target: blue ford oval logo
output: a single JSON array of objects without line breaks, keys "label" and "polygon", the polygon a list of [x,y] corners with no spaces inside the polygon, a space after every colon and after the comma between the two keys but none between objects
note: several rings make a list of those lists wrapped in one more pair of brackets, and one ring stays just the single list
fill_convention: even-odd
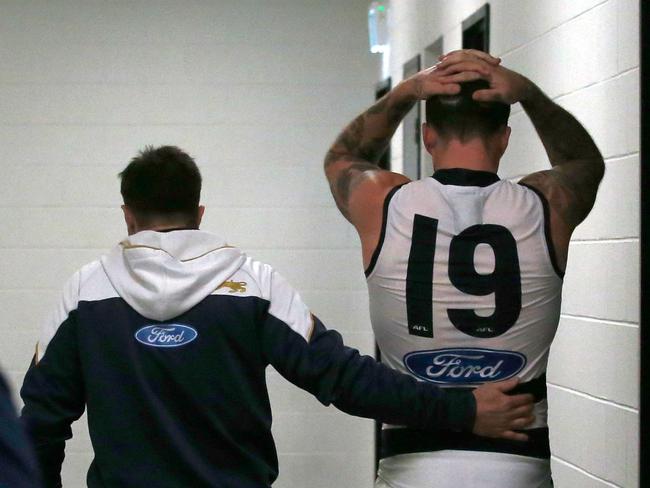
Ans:
[{"label": "blue ford oval logo", "polygon": [[177,347],[185,345],[193,341],[198,335],[197,331],[191,327],[179,324],[162,324],[146,326],[138,330],[135,334],[136,340],[145,345],[155,347]]},{"label": "blue ford oval logo", "polygon": [[407,369],[417,377],[429,382],[441,384],[479,384],[504,380],[512,377],[522,370],[527,361],[525,356],[517,352],[503,351],[478,348],[448,348],[444,349],[412,352],[404,356],[404,363]]}]

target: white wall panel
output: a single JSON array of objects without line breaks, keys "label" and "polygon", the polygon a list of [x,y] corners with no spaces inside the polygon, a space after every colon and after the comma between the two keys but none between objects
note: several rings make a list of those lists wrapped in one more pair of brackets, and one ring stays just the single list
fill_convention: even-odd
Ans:
[{"label": "white wall panel", "polygon": [[578,240],[587,239],[597,239],[628,238],[638,236],[640,219],[639,198],[640,191],[639,184],[640,171],[638,153],[631,156],[606,162],[605,176],[602,181],[593,210],[584,222],[574,231],[573,238]]},{"label": "white wall panel", "polygon": [[606,0],[576,0],[568,2],[563,0],[526,1],[516,0],[498,0],[490,2],[492,19],[491,30],[491,51],[497,55],[501,55],[507,52],[527,44],[532,40],[556,28],[600,4]]},{"label": "white wall panel", "polygon": [[639,289],[633,285],[638,282],[639,258],[639,241],[611,241],[591,243],[573,242],[569,250],[569,260],[566,272],[563,294],[563,312],[573,315],[636,323],[639,319]]},{"label": "white wall panel", "polygon": [[621,486],[638,486],[638,411],[621,407],[562,389],[550,385],[549,406],[549,423],[551,430],[551,444],[554,455],[580,467],[599,478]]},{"label": "white wall panel", "polygon": [[552,97],[565,94],[610,77],[617,73],[617,60],[616,41],[617,36],[616,5],[614,1],[609,1],[575,18],[572,22],[566,23],[527,44],[522,48],[503,56],[503,63],[512,69],[522,72],[533,80]]},{"label": "white wall panel", "polygon": [[[93,125],[66,124],[46,125],[0,125],[0,155],[7,165],[18,165],[17,172],[28,165],[54,166],[69,165],[83,166],[106,165],[114,169],[116,174],[145,145],[173,144],[184,148],[205,167],[249,166],[253,168],[303,165],[320,167],[325,152],[342,126],[370,101],[370,93],[362,100],[355,100],[355,109],[339,115],[336,125],[324,124],[316,116],[304,121],[287,118],[282,121],[257,120],[254,124],[229,122],[212,125],[185,125],[177,123],[170,125],[111,125],[107,124]],[[210,183],[206,181],[204,193],[211,191]],[[33,186],[38,186],[38,179]]]},{"label": "white wall panel", "polygon": [[[290,488],[304,486],[307,479],[310,488],[348,487],[353,488],[373,485],[368,480],[374,477],[374,464],[367,455],[363,457],[345,452],[343,453],[328,453],[309,454],[299,453],[283,453],[279,454],[280,470],[280,478],[273,488]],[[330,468],[335,465],[335,469]]]},{"label": "white wall panel", "polygon": [[562,317],[551,351],[551,358],[547,377],[549,382],[567,388],[589,393],[599,398],[617,402],[633,408],[639,409],[639,385],[638,354],[632,353],[639,347],[639,326],[622,326],[616,323],[610,323],[599,320]]},{"label": "white wall panel", "polygon": [[552,476],[553,474],[554,487],[561,488],[615,488],[618,486],[595,477],[580,469],[564,461],[552,458],[551,462]]},{"label": "white wall panel", "polygon": [[618,8],[617,14],[618,30],[618,67],[619,71],[623,71],[635,67],[639,65],[639,54],[640,48],[639,43],[640,9],[640,0],[617,0]]},{"label": "white wall panel", "polygon": [[633,70],[566,96],[559,99],[559,103],[573,114],[583,123],[597,143],[604,157],[608,158],[639,152],[639,70]]}]

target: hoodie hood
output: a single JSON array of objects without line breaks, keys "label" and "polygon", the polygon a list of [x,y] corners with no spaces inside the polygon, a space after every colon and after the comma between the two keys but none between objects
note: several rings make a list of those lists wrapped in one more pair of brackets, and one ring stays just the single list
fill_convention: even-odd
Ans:
[{"label": "hoodie hood", "polygon": [[102,265],[111,283],[119,295],[136,311],[147,318],[159,321],[169,320],[187,311],[213,292],[235,272],[239,269],[245,260],[245,256],[240,249],[228,246],[223,238],[210,233],[198,230],[180,230],[169,232],[142,231],[127,238],[101,258]]}]

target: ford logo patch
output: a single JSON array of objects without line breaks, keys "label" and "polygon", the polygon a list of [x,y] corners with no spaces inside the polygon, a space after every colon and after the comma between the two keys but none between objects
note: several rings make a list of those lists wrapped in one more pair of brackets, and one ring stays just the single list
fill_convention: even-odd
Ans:
[{"label": "ford logo patch", "polygon": [[444,349],[412,352],[404,356],[404,363],[407,369],[417,377],[429,382],[441,384],[479,384],[504,380],[512,377],[522,370],[528,360],[521,353],[478,348],[448,348]]},{"label": "ford logo patch", "polygon": [[135,334],[136,340],[145,345],[155,347],[177,347],[185,345],[193,341],[198,335],[197,331],[191,327],[179,324],[163,324],[159,325],[152,325],[141,328]]}]

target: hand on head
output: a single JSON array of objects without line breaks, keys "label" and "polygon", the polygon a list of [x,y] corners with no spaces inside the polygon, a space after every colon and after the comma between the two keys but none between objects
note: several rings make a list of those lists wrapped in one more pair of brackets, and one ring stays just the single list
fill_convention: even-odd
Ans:
[{"label": "hand on head", "polygon": [[[405,81],[411,84],[414,96],[419,100],[425,100],[431,96],[440,95],[454,95],[460,91],[459,83],[463,81],[467,81],[478,78],[475,73],[468,73],[463,76],[458,76],[459,71],[442,70],[441,67],[445,62],[448,67],[448,62],[442,61],[435,65],[425,69],[413,75]],[[455,51],[445,56],[452,56],[452,60],[479,60],[488,65],[498,66],[501,59],[493,57],[487,53],[469,49],[471,50]]]},{"label": "hand on head", "polygon": [[513,104],[525,98],[531,86],[531,82],[523,76],[500,65],[501,60],[481,51],[473,50],[456,50],[440,57],[440,62],[434,66],[438,83],[454,85],[463,82],[483,79],[489,82],[491,88],[476,91],[473,96],[475,100],[485,102],[499,102]]},{"label": "hand on head", "polygon": [[443,75],[437,71],[436,66],[425,69],[413,75],[402,82],[409,86],[410,92],[416,100],[425,100],[430,97],[438,95],[454,95],[460,91],[460,85],[456,82],[450,80],[445,80]]}]

